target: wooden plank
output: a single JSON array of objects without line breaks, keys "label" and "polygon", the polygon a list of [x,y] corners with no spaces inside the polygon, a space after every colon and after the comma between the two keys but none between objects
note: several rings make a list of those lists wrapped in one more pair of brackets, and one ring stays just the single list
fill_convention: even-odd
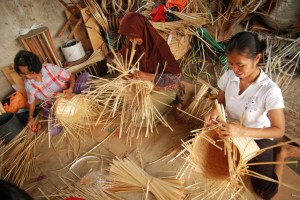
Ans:
[{"label": "wooden plank", "polygon": [[85,8],[80,10],[84,24],[85,24],[86,28],[90,41],[93,51],[94,51],[100,48],[106,55],[108,53],[106,46],[102,37],[100,33],[100,28],[98,24],[94,18],[89,14],[89,8]]},{"label": "wooden plank", "polygon": [[[71,19],[75,17],[67,10],[65,10],[65,14],[68,20],[70,20],[70,25],[71,31],[75,29],[74,35],[73,35],[76,40],[81,41],[83,47],[85,51],[91,50],[93,49],[91,43],[88,38],[88,36],[84,27],[84,24],[81,22],[79,27],[77,29],[75,28],[76,24],[76,21],[75,23],[71,23],[75,20]],[[79,20],[78,18],[77,20]],[[82,18],[81,20],[83,20]]]},{"label": "wooden plank", "polygon": [[67,38],[70,39],[74,36],[72,35],[76,33],[74,32],[77,32],[78,29],[82,22],[82,19],[79,19],[76,23],[70,34],[69,34]]},{"label": "wooden plank", "polygon": [[5,76],[11,85],[15,84],[10,74],[11,72],[10,68],[8,67],[10,66],[6,66],[2,68],[2,71]]},{"label": "wooden plank", "polygon": [[61,37],[68,28],[70,25],[71,23],[69,18],[65,24],[58,33],[58,37]]},{"label": "wooden plank", "polygon": [[1,102],[0,103],[0,115],[4,113],[6,113],[6,111],[5,111],[3,106]]},{"label": "wooden plank", "polygon": [[25,97],[27,97],[27,94],[25,88],[24,80],[17,72],[13,71],[12,70],[11,74],[10,74],[15,84],[18,88],[18,89],[22,94]]},{"label": "wooden plank", "polygon": [[77,9],[80,10],[82,9],[80,5],[73,0],[69,0],[73,3],[74,7],[75,5]]},{"label": "wooden plank", "polygon": [[17,86],[19,90],[24,96],[25,97],[27,96],[26,93],[24,82],[23,78],[16,72],[15,72],[12,64],[9,66],[7,66],[2,69],[3,74],[5,75],[11,85],[15,85]]}]

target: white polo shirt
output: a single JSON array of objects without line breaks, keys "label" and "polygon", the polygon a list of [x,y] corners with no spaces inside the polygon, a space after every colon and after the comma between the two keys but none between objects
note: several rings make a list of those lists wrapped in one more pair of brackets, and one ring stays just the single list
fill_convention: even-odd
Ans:
[{"label": "white polo shirt", "polygon": [[236,76],[232,70],[230,70],[224,73],[218,82],[219,88],[225,92],[225,97],[226,109],[228,116],[226,118],[240,121],[242,115],[244,111],[243,126],[251,128],[257,128],[270,127],[270,121],[267,115],[267,111],[274,109],[279,109],[284,108],[284,102],[280,87],[275,83],[260,69],[261,71],[259,76],[256,81],[249,86],[240,96],[239,93],[239,89],[240,79]]}]

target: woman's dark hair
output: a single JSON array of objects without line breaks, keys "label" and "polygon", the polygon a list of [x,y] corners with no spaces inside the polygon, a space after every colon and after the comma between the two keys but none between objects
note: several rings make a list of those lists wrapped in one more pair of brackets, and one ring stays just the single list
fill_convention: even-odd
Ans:
[{"label": "woman's dark hair", "polygon": [[1,199],[6,200],[33,200],[33,198],[31,197],[25,192],[18,187],[13,184],[3,180],[0,180],[0,195]]},{"label": "woman's dark hair", "polygon": [[232,52],[236,51],[241,54],[246,54],[247,57],[251,58],[255,58],[256,55],[263,52],[264,51],[266,47],[266,43],[260,40],[256,34],[249,32],[240,32],[236,34],[227,42],[225,53],[228,54],[232,53]]},{"label": "woman's dark hair", "polygon": [[42,64],[40,61],[38,56],[37,56],[33,53],[29,51],[21,50],[16,55],[14,61],[14,68],[16,72],[20,74],[21,73],[19,67],[20,66],[27,66],[29,71],[29,72],[33,72],[38,73],[40,72],[42,68]]}]

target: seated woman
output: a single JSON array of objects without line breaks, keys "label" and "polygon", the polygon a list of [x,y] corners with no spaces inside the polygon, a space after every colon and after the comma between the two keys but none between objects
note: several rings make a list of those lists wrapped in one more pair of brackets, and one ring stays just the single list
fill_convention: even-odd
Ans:
[{"label": "seated woman", "polygon": [[134,78],[147,81],[153,81],[155,85],[154,89],[163,91],[171,97],[174,98],[176,95],[177,86],[179,79],[180,81],[181,73],[179,66],[172,53],[168,44],[159,34],[151,24],[146,17],[138,13],[129,12],[125,14],[120,23],[119,34],[126,36],[129,41],[119,52],[125,59],[126,53],[127,48],[128,50],[128,56],[127,60],[129,60],[130,53],[132,48],[132,43],[136,43],[135,49],[136,51],[132,63],[135,63],[140,57],[144,52],[144,54],[139,63],[139,71],[135,71],[133,74]]},{"label": "seated woman", "polygon": [[[261,57],[262,53],[266,46],[263,42],[258,39],[257,35],[249,32],[240,32],[231,38],[226,47],[226,54],[230,70],[224,73],[218,82],[219,89],[218,98],[219,103],[223,104],[228,114],[228,123],[222,122],[218,132],[223,137],[236,137],[241,136],[248,137],[252,137],[261,149],[274,145],[273,138],[279,138],[283,136],[285,132],[284,103],[281,91],[277,84],[272,81],[262,69],[257,66]],[[275,156],[274,149],[268,149],[263,153],[253,158],[250,162],[254,163],[263,162],[274,162],[276,156],[276,161],[281,163],[288,157],[293,156],[300,157],[300,149],[291,145],[283,145],[279,153]],[[278,192],[278,184],[274,182],[268,181],[254,177],[251,177],[252,184],[255,192],[264,199],[270,199]],[[265,165],[253,165],[249,166],[249,170],[253,171],[262,175],[281,182],[282,176],[283,164],[267,164]],[[211,125],[216,121],[217,114],[217,110],[213,109],[205,118],[206,124]],[[241,128],[239,121],[243,122]]]},{"label": "seated woman", "polygon": [[[75,85],[75,76],[66,70],[60,67],[53,64],[42,64],[37,56],[31,52],[22,50],[17,53],[14,60],[14,68],[17,73],[24,77],[25,87],[27,94],[27,98],[29,106],[28,127],[33,131],[38,131],[39,127],[39,123],[34,121],[33,117],[33,113],[35,108],[36,101],[37,99],[41,100],[45,102],[45,116],[48,117],[51,106],[51,99],[58,93],[63,92],[64,98],[70,98],[73,96],[73,92],[79,94],[82,89],[82,84],[86,82],[88,78],[88,73],[82,74],[82,76],[78,78]],[[51,130],[49,130],[51,134],[57,134],[60,132],[61,128],[57,126],[52,126]]]}]

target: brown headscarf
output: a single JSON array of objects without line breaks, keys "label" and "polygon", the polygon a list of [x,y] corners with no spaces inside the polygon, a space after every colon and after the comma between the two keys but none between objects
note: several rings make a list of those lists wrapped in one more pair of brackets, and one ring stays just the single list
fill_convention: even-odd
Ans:
[{"label": "brown headscarf", "polygon": [[[136,44],[136,51],[133,63],[144,53],[143,57],[140,61],[140,70],[149,73],[155,73],[159,62],[159,66],[158,73],[162,73],[165,63],[167,62],[166,68],[163,73],[177,74],[181,73],[179,66],[174,57],[167,43],[159,34],[147,19],[142,14],[130,12],[125,14],[121,21],[118,33],[131,38],[141,38],[144,42],[140,45]],[[128,59],[130,54],[132,46],[132,42],[130,42],[124,46],[120,52],[125,59],[126,53],[126,49],[128,49]]]}]

